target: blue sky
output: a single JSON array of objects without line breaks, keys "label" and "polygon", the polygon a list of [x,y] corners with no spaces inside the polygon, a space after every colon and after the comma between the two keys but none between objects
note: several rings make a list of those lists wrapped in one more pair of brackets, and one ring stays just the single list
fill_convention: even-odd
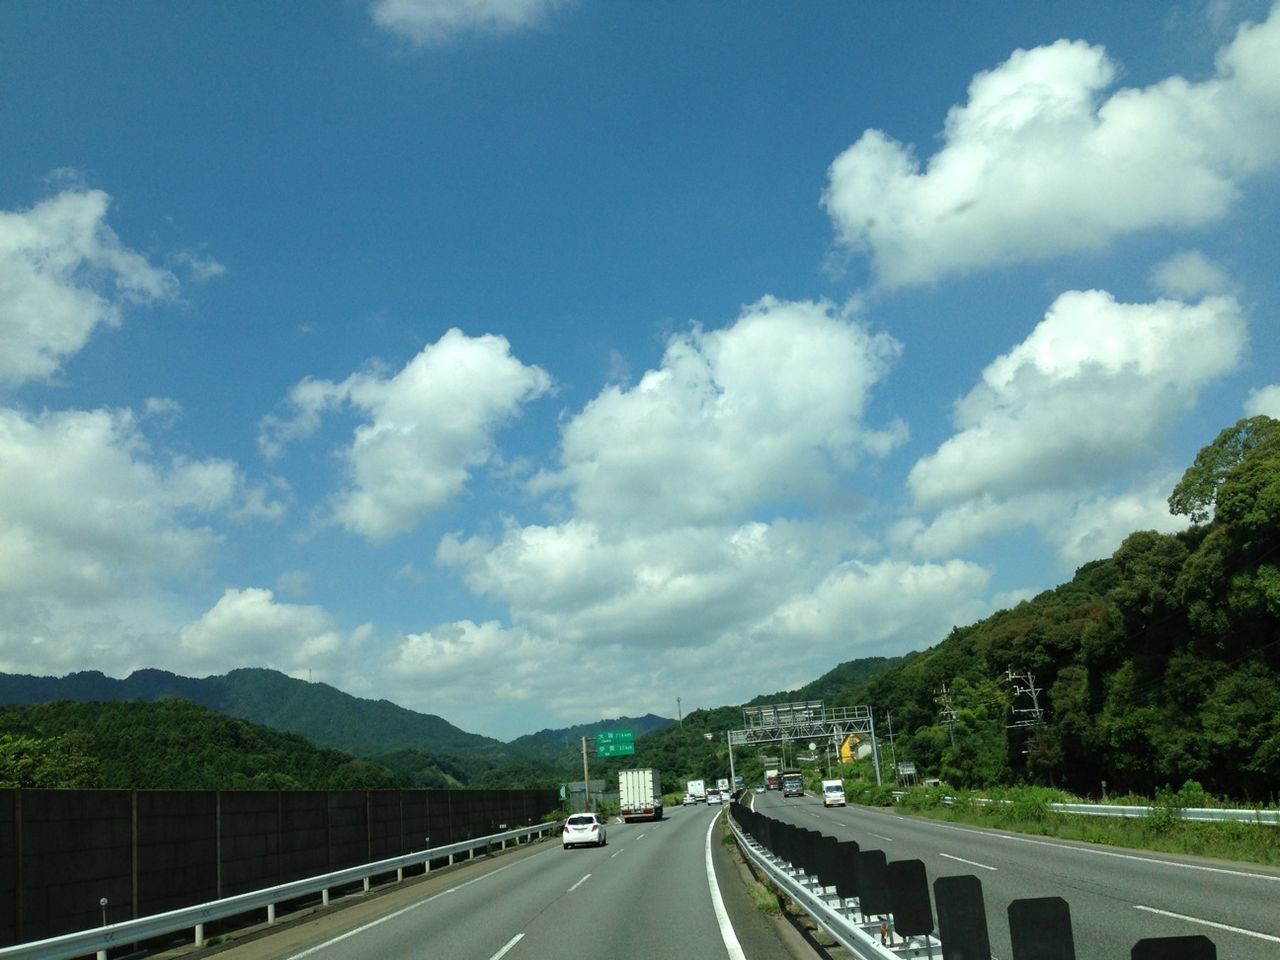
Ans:
[{"label": "blue sky", "polygon": [[1059,583],[1135,529],[1178,529],[1164,499],[1197,450],[1242,415],[1279,415],[1280,13],[1267,2],[992,4],[601,3],[596,0],[358,0],[311,5],[15,2],[0,9],[0,671],[44,674],[157,667],[197,677],[261,665],[442,716],[468,730],[503,737],[610,716],[724,704],[803,684],[845,659],[927,648],[951,630]]}]

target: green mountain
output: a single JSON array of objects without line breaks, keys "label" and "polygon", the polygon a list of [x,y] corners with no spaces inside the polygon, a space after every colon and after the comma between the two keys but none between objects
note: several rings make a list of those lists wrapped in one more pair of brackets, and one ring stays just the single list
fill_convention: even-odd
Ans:
[{"label": "green mountain", "polygon": [[383,766],[331,749],[322,749],[297,736],[231,717],[180,698],[149,702],[58,702],[0,708],[0,786],[147,789],[380,789],[404,786],[404,780]]},{"label": "green mountain", "polygon": [[323,683],[308,683],[268,669],[237,669],[225,675],[196,679],[147,668],[122,679],[109,678],[96,671],[76,673],[61,678],[0,674],[0,704],[35,704],[63,700],[108,702],[181,698],[220,712],[301,736],[314,743],[364,757],[403,749],[465,757],[481,753],[506,752],[499,740],[465,732],[435,715],[417,713],[387,701],[357,698]]},{"label": "green mountain", "polygon": [[631,729],[636,739],[673,725],[676,721],[652,714],[639,717],[620,717],[558,729],[547,729],[519,737],[508,745],[522,755],[572,769],[575,762],[580,766],[580,761],[583,737],[590,737],[602,730]]},{"label": "green mountain", "polygon": [[852,692],[873,677],[902,662],[904,657],[869,657],[842,662],[817,679],[797,689],[758,696],[747,702],[744,706],[754,706],[773,703],[790,703],[804,701],[822,701],[829,705],[847,701]]},{"label": "green mountain", "polygon": [[1195,523],[1183,533],[1135,532],[1110,557],[1081,567],[1071,581],[978,623],[953,630],[945,640],[858,686],[847,702],[871,704],[879,716],[892,713],[897,755],[960,787],[1020,782],[1047,783],[1092,796],[1129,790],[1149,796],[1158,788],[1194,780],[1213,793],[1256,802],[1280,795],[1280,421],[1256,416],[1226,429],[1199,454],[1169,497],[1170,509]]}]

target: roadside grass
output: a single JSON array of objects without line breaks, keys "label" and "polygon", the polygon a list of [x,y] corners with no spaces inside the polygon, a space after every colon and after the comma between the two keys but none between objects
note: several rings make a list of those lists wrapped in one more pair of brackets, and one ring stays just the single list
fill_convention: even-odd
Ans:
[{"label": "roadside grass", "polygon": [[757,881],[753,881],[747,885],[747,891],[756,908],[768,916],[775,917],[781,915],[781,908],[777,894],[763,883]]},{"label": "roadside grass", "polygon": [[[1197,822],[1180,819],[1180,810],[1190,807],[1229,806],[1204,795],[1197,784],[1188,784],[1180,791],[1159,791],[1156,800],[1129,796],[1122,798],[1125,805],[1153,806],[1146,816],[1128,818],[1059,813],[1048,808],[1049,803],[1079,802],[1063,791],[1032,787],[995,789],[976,792],[933,787],[911,789],[895,804],[889,791],[871,785],[869,790],[853,789],[850,800],[870,806],[892,806],[905,813],[941,820],[1028,834],[1157,852],[1177,853],[1268,865],[1280,865],[1280,827],[1231,821]],[[954,799],[950,805],[942,801],[947,795]]]}]

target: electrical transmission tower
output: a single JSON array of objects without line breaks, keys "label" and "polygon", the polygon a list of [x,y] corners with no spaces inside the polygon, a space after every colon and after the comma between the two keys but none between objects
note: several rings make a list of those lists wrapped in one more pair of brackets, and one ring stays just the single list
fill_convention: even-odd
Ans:
[{"label": "electrical transmission tower", "polygon": [[935,691],[936,701],[941,705],[940,715],[943,723],[947,725],[950,736],[951,746],[955,746],[954,726],[957,716],[952,704],[950,694],[944,682],[940,691]]}]

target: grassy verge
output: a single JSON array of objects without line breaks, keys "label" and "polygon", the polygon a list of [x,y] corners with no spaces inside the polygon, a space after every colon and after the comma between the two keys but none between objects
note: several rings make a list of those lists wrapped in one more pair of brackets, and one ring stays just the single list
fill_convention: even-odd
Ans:
[{"label": "grassy verge", "polygon": [[[1038,788],[996,789],[978,792],[934,788],[909,790],[895,806],[891,792],[870,785],[867,789],[853,788],[850,800],[868,805],[893,806],[904,812],[947,821],[1035,835],[1151,851],[1177,853],[1280,866],[1280,827],[1234,822],[1195,822],[1179,819],[1179,811],[1184,807],[1216,805],[1190,791],[1161,792],[1155,800],[1125,797],[1125,804],[1154,806],[1150,814],[1137,818],[1104,817],[1058,813],[1047,808],[1050,803],[1080,802],[1061,791]],[[955,798],[952,804],[943,803],[944,795]]]}]

